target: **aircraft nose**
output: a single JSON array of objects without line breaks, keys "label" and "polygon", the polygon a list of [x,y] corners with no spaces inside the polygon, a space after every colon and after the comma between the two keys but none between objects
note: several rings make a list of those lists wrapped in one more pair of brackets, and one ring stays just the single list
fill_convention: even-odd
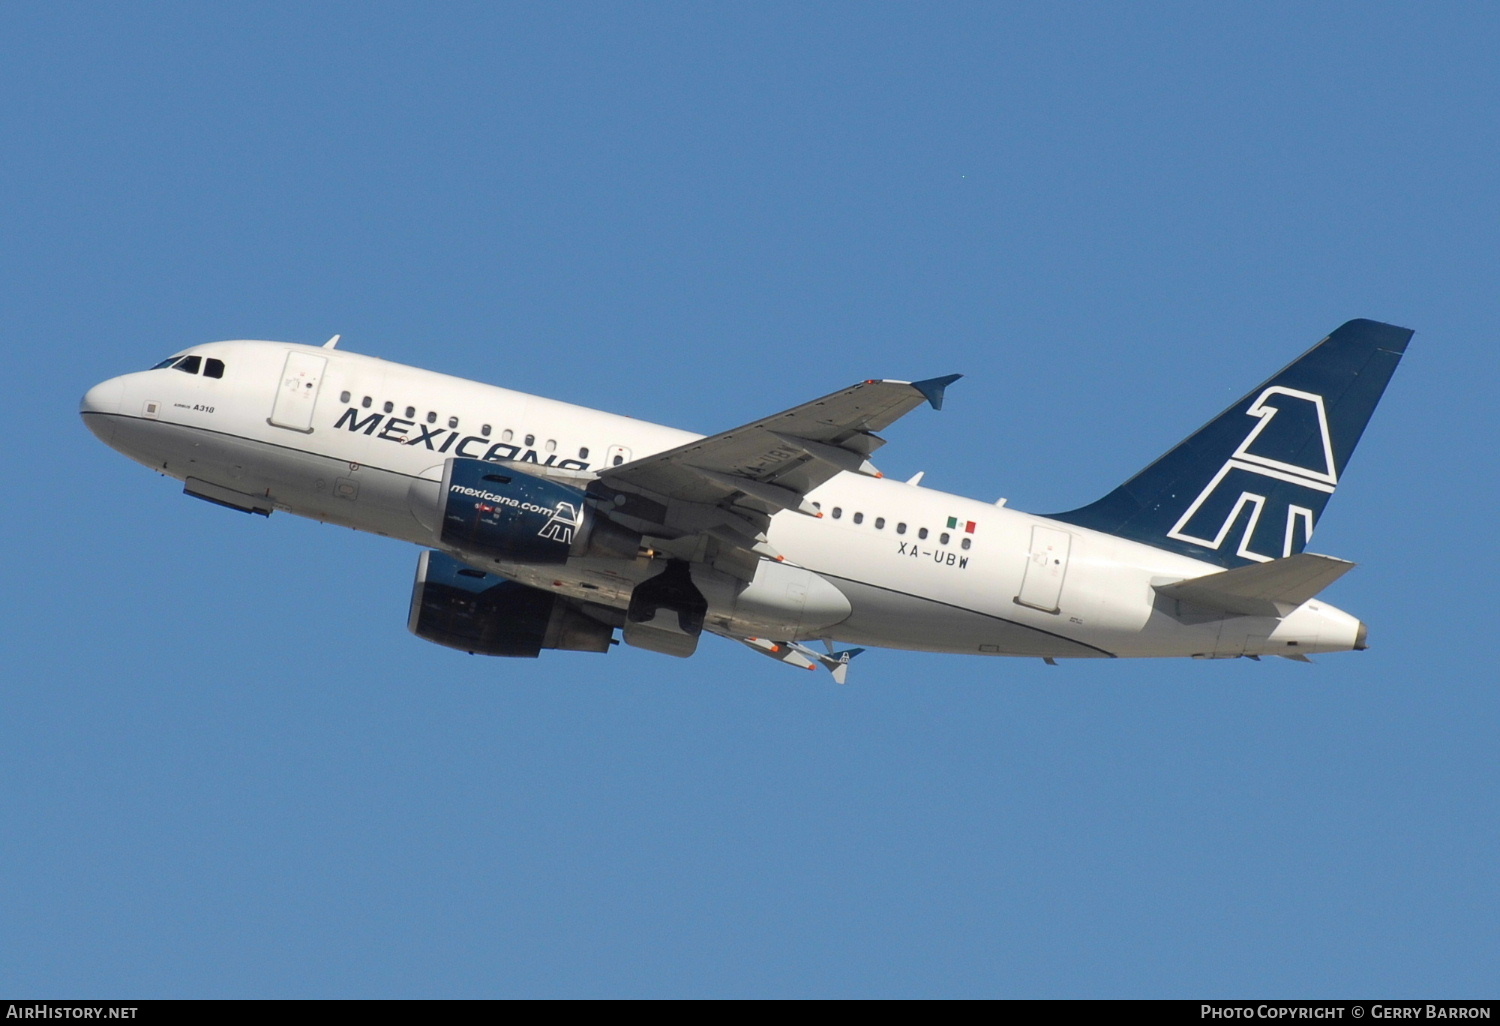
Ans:
[{"label": "aircraft nose", "polygon": [[118,418],[112,415],[118,413],[123,399],[124,384],[118,377],[101,383],[88,390],[80,402],[80,414],[89,430],[106,444],[113,445],[113,435]]},{"label": "aircraft nose", "polygon": [[80,403],[80,414],[86,417],[90,414],[117,414],[123,394],[123,384],[119,378],[113,378],[96,385],[85,393]]}]

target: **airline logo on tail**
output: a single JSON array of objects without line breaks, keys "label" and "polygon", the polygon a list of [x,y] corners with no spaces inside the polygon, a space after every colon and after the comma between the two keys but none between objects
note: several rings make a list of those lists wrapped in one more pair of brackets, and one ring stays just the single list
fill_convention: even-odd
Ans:
[{"label": "airline logo on tail", "polygon": [[[1304,506],[1292,501],[1298,488],[1332,495],[1338,484],[1324,397],[1278,385],[1265,388],[1244,413],[1257,420],[1247,435],[1167,534],[1171,538],[1218,551],[1244,514],[1248,514],[1235,554],[1258,563],[1290,555],[1310,540],[1314,528],[1315,510],[1324,503],[1309,496]],[[1309,433],[1296,427],[1311,428],[1314,416],[1320,447],[1292,453],[1277,449],[1272,422],[1283,413],[1282,434],[1289,428],[1293,437],[1309,438]],[[1273,555],[1252,550],[1253,541],[1267,548],[1279,542],[1281,551]],[[1284,512],[1275,506],[1285,500]],[[1277,503],[1267,498],[1274,493]]]}]

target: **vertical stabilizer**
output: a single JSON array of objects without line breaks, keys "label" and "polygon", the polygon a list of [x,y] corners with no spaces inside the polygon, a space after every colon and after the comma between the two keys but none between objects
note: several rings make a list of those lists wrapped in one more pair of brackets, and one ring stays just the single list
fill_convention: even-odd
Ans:
[{"label": "vertical stabilizer", "polygon": [[1231,568],[1302,553],[1412,335],[1411,330],[1360,318],[1348,322],[1155,462],[1097,502],[1050,518],[1135,540]]}]

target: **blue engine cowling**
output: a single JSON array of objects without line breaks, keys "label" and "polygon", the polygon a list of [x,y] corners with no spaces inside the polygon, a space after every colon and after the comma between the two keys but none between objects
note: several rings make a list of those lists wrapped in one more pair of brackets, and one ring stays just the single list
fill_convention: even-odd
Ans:
[{"label": "blue engine cowling", "polygon": [[520,470],[513,464],[453,457],[414,480],[408,493],[412,515],[432,533],[431,542],[468,558],[482,558],[510,564],[555,565],[577,556],[602,556],[635,559],[642,535],[622,527],[590,507],[585,489]]},{"label": "blue engine cowling", "polygon": [[480,460],[454,459],[447,461],[443,482],[440,543],[468,553],[482,554],[505,562],[548,565],[565,562],[584,528],[585,506],[583,490]]},{"label": "blue engine cowling", "polygon": [[476,654],[536,658],[543,649],[607,652],[612,642],[613,629],[551,594],[472,568],[438,551],[426,551],[420,558],[412,595],[408,626],[415,635],[445,646]]}]

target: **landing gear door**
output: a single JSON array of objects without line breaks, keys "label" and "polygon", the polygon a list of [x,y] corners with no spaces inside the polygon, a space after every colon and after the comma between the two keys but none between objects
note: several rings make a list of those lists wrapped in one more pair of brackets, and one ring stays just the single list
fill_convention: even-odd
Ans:
[{"label": "landing gear door", "polygon": [[311,434],[313,413],[327,361],[324,357],[292,350],[288,355],[279,384],[269,424]]},{"label": "landing gear door", "polygon": [[1045,527],[1033,527],[1030,551],[1020,590],[1014,602],[1053,614],[1060,612],[1060,595],[1067,569],[1071,535],[1067,532]]}]

